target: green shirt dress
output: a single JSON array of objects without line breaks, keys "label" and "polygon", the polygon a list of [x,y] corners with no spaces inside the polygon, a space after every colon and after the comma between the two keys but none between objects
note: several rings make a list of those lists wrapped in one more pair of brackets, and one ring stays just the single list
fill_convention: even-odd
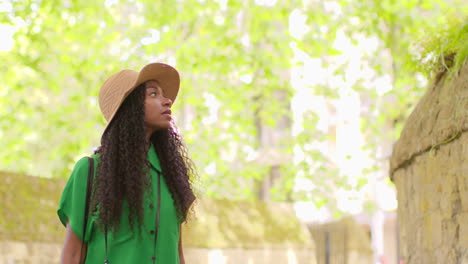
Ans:
[{"label": "green shirt dress", "polygon": [[[180,234],[180,223],[177,217],[175,205],[169,190],[163,177],[161,177],[161,200],[160,221],[155,256],[154,252],[154,240],[157,204],[157,172],[162,173],[159,160],[152,144],[147,155],[150,162],[151,184],[152,190],[145,195],[144,206],[144,224],[141,228],[141,236],[136,229],[133,233],[130,229],[128,218],[128,205],[124,203],[123,212],[120,229],[117,233],[108,232],[108,252],[109,264],[137,264],[152,263],[153,256],[158,264],[179,264],[178,246]],[[68,220],[72,230],[79,238],[87,244],[87,257],[85,263],[90,264],[104,263],[105,257],[105,250],[104,233],[94,225],[97,216],[89,214],[87,228],[83,237],[83,222],[85,206],[88,166],[88,161],[85,156],[77,162],[61,196],[58,211],[58,217],[65,227]],[[97,154],[93,156],[96,173],[98,160]]]}]

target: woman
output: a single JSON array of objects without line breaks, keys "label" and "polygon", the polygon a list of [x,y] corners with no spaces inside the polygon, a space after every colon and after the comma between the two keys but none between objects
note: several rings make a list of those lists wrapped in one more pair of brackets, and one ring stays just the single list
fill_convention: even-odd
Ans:
[{"label": "woman", "polygon": [[85,224],[85,209],[89,167],[90,161],[85,157],[78,161],[63,192],[58,209],[59,218],[66,228],[66,233],[61,262],[66,264],[73,263],[103,263],[107,260],[111,264],[153,263],[166,264],[185,263],[183,256],[180,225],[186,220],[190,208],[195,199],[190,180],[194,172],[192,163],[180,138],[171,125],[171,107],[176,98],[179,88],[180,80],[178,72],[171,66],[160,63],[147,64],[140,72],[129,70],[123,70],[109,77],[101,87],[99,95],[99,104],[107,124],[101,139],[101,145],[92,158],[94,162],[94,180],[91,184],[89,207],[89,215]]}]

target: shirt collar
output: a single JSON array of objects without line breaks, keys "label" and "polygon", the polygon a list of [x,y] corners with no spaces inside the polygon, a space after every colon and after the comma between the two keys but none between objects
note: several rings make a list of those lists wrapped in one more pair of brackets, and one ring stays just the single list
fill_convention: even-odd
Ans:
[{"label": "shirt collar", "polygon": [[160,167],[160,162],[154,147],[152,143],[148,152],[148,158],[151,165],[154,169],[160,172],[162,172],[161,165]]}]

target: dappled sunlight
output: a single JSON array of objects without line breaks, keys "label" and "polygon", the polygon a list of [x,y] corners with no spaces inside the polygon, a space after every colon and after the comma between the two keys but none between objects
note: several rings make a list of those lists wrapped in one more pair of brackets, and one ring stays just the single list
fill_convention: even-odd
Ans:
[{"label": "dappled sunlight", "polygon": [[0,24],[0,33],[1,31],[0,40],[0,52],[6,52],[12,49],[14,44],[13,38],[14,32],[15,30],[13,26],[6,25],[2,24]]},{"label": "dappled sunlight", "polygon": [[223,255],[222,251],[218,249],[213,249],[215,250],[211,250],[208,256],[208,263],[211,264],[227,264],[227,260],[225,256]]},{"label": "dappled sunlight", "polygon": [[298,264],[298,261],[296,255],[292,250],[289,250],[287,251],[288,259],[287,263],[290,264]]}]

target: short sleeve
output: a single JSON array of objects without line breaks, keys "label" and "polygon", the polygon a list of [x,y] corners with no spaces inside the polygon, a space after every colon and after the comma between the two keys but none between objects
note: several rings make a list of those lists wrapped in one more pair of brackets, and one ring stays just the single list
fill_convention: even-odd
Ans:
[{"label": "short sleeve", "polygon": [[67,183],[64,188],[59,204],[58,210],[57,212],[60,220],[65,227],[68,221],[73,232],[79,237],[81,241],[88,242],[91,234],[93,223],[91,215],[88,216],[88,220],[87,229],[83,240],[83,229],[85,205],[88,173],[89,162],[87,157],[82,157],[76,164]]}]

